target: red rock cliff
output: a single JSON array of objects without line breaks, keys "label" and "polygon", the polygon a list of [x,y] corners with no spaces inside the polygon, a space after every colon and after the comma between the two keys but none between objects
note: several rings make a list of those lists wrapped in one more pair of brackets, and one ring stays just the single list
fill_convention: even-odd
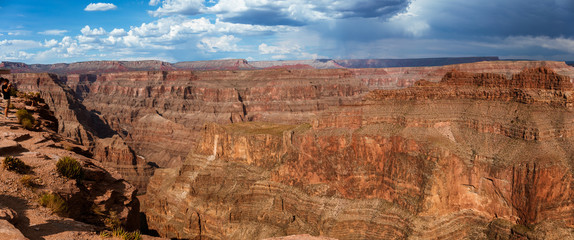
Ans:
[{"label": "red rock cliff", "polygon": [[372,91],[353,105],[332,106],[316,113],[308,124],[274,124],[261,122],[205,125],[202,139],[180,168],[158,170],[149,185],[147,199],[143,204],[151,227],[167,237],[178,238],[235,239],[255,239],[304,233],[343,239],[523,239],[566,238],[574,225],[572,175],[574,117],[571,104],[572,84],[569,77],[561,75],[546,67],[516,70],[511,75],[495,73],[449,72],[437,83],[421,81],[406,89]]}]

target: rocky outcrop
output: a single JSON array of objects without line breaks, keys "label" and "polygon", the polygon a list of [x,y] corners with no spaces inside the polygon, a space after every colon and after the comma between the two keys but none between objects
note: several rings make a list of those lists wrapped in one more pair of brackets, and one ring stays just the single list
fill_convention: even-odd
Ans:
[{"label": "rocky outcrop", "polygon": [[72,139],[86,146],[91,144],[95,136],[104,136],[110,133],[109,127],[99,121],[100,119],[85,109],[82,104],[78,101],[67,87],[60,83],[57,75],[44,73],[40,74],[30,73],[24,73],[20,74],[10,74],[7,78],[16,85],[20,91],[29,92],[39,92],[41,97],[48,105],[54,111],[54,115],[57,119],[58,123],[58,132],[64,136]]},{"label": "rocky outcrop", "polygon": [[[111,218],[123,224],[126,229],[135,230],[139,229],[140,211],[136,188],[123,179],[117,172],[104,169],[101,164],[86,156],[85,152],[78,150],[85,147],[76,142],[58,134],[54,129],[42,127],[50,124],[36,124],[35,129],[29,130],[22,127],[13,116],[16,111],[10,110],[8,119],[4,118],[0,119],[0,142],[13,141],[19,147],[0,150],[0,161],[7,157],[15,157],[28,167],[13,166],[19,171],[10,171],[6,164],[1,168],[0,201],[0,239],[21,239],[3,221],[8,221],[24,235],[31,239],[94,239],[96,229],[102,229],[107,218]],[[57,163],[63,157],[75,158],[82,166],[82,178],[72,179],[62,176],[57,169]],[[53,118],[43,119],[44,103],[33,106],[25,106],[38,122],[49,122]],[[11,102],[16,106],[24,106],[27,100],[15,96]]]},{"label": "rocky outcrop", "polygon": [[91,149],[95,159],[100,161],[107,166],[120,172],[123,177],[142,189],[144,193],[147,180],[153,173],[154,166],[147,164],[145,160],[137,158],[133,151],[116,133],[99,113],[91,109],[87,109],[81,101],[83,97],[77,94],[81,89],[72,89],[63,83],[67,80],[71,86],[80,87],[83,82],[93,81],[92,74],[82,75],[73,74],[65,79],[53,74],[41,73],[19,73],[6,75],[22,92],[38,92],[51,111],[56,120],[57,130],[59,134]]},{"label": "rocky outcrop", "polygon": [[95,146],[92,150],[93,158],[101,162],[106,168],[113,169],[119,173],[124,178],[137,188],[140,189],[140,193],[145,193],[148,180],[152,176],[155,169],[155,166],[148,164],[145,160],[140,157],[136,156],[135,152],[130,148],[120,136],[116,135],[110,138],[100,139],[96,140]]},{"label": "rocky outcrop", "polygon": [[493,239],[545,239],[571,236],[574,223],[572,189],[573,127],[571,105],[572,84],[569,78],[546,66],[518,70],[501,67],[493,73],[447,71],[439,82],[418,81],[409,88],[373,91],[351,105],[332,106],[316,112],[309,122],[284,124],[258,122],[204,125],[202,139],[181,167],[157,170],[149,183],[147,198],[143,203],[150,227],[169,238],[257,239],[299,234],[345,239]]}]

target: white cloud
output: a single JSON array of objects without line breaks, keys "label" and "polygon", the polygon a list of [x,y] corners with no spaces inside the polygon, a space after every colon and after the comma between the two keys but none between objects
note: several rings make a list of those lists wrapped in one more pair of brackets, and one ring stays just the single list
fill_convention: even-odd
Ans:
[{"label": "white cloud", "polygon": [[305,52],[303,47],[302,47],[296,43],[292,42],[282,42],[277,46],[270,46],[264,43],[260,44],[258,48],[260,54],[265,55],[272,55],[271,58],[276,60],[281,59],[308,59],[329,58],[327,57],[321,56],[317,54],[313,54],[311,53]]},{"label": "white cloud", "polygon": [[58,43],[58,41],[54,39],[50,39],[52,40],[45,40],[43,45],[42,46],[47,48],[51,48],[57,45]]},{"label": "white cloud", "polygon": [[289,53],[294,51],[298,51],[300,49],[299,46],[296,45],[292,46],[270,46],[264,43],[261,43],[258,48],[261,55],[262,54],[284,54]]},{"label": "white cloud", "polygon": [[111,3],[91,3],[83,10],[86,11],[106,11],[113,10],[117,9],[117,6]]},{"label": "white cloud", "polygon": [[33,57],[35,53],[30,53],[33,49],[41,47],[42,43],[30,40],[0,40],[0,59],[12,61],[20,61],[27,60]]},{"label": "white cloud", "polygon": [[102,27],[98,28],[91,29],[90,26],[86,25],[85,27],[81,29],[81,33],[87,36],[101,36],[106,34],[106,32]]},{"label": "white cloud", "polygon": [[8,35],[11,36],[22,36],[29,35],[30,33],[30,31],[22,30],[18,30],[14,31],[8,32]]},{"label": "white cloud", "polygon": [[126,36],[127,34],[127,32],[122,28],[120,29],[114,28],[110,33],[111,36],[117,37],[122,36]]},{"label": "white cloud", "polygon": [[161,1],[162,0],[150,0],[149,3],[150,6],[154,6],[158,5]]},{"label": "white cloud", "polygon": [[99,38],[95,37],[91,37],[82,35],[78,35],[80,36],[77,36],[78,42],[81,43],[97,43],[99,42]]},{"label": "white cloud", "polygon": [[156,17],[176,14],[193,15],[197,14],[203,11],[206,8],[203,4],[203,0],[150,0],[149,4],[153,6],[158,5],[161,1],[162,5],[157,10],[153,11],[148,11],[151,15]]},{"label": "white cloud", "polygon": [[4,47],[6,48],[8,47],[16,49],[27,49],[31,48],[40,47],[41,45],[41,43],[31,40],[5,40],[7,39],[0,41],[0,47]]},{"label": "white cloud", "polygon": [[200,42],[197,46],[199,48],[209,52],[235,52],[240,51],[236,43],[242,40],[232,35],[225,35],[220,37],[210,37],[202,38]]},{"label": "white cloud", "polygon": [[51,29],[53,30],[48,30],[41,32],[37,33],[39,34],[44,35],[62,35],[68,32],[68,30],[63,30],[55,29]]}]

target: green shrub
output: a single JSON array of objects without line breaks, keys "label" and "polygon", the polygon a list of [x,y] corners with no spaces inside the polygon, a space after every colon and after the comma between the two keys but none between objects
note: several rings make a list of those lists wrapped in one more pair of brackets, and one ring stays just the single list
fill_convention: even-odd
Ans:
[{"label": "green shrub", "polygon": [[9,156],[4,158],[3,165],[4,169],[22,174],[28,173],[30,171],[31,167],[27,165],[22,161],[18,158],[16,158],[12,156]]},{"label": "green shrub", "polygon": [[25,109],[21,109],[16,112],[17,119],[18,117],[18,122],[25,128],[29,130],[33,128],[35,124],[36,121],[34,117]]},{"label": "green shrub", "polygon": [[21,121],[21,125],[26,129],[28,130],[32,130],[33,129],[35,125],[32,121],[32,120],[26,118]]},{"label": "green shrub", "polygon": [[66,156],[59,159],[56,165],[58,173],[63,176],[68,178],[73,179],[81,180],[83,177],[83,169],[80,163],[75,159],[71,157]]},{"label": "green shrub", "polygon": [[141,240],[142,238],[141,233],[138,231],[130,232],[126,231],[121,227],[117,227],[119,228],[114,228],[111,232],[109,231],[105,231],[101,233],[100,232],[100,236],[105,238],[114,237],[124,240]]},{"label": "green shrub", "polygon": [[68,207],[67,203],[63,198],[56,194],[52,193],[44,193],[40,196],[39,203],[43,206],[49,208],[55,213],[61,216],[67,216],[68,211]]}]

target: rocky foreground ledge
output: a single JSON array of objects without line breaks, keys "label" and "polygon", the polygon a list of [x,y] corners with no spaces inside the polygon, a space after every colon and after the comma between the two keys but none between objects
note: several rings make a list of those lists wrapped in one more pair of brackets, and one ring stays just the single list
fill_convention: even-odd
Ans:
[{"label": "rocky foreground ledge", "polygon": [[[118,173],[106,170],[101,164],[84,155],[90,155],[77,144],[70,140],[65,138],[46,127],[55,124],[48,119],[41,118],[39,113],[46,110],[44,105],[33,107],[25,105],[23,99],[16,98],[12,100],[16,108],[27,109],[37,120],[37,124],[29,130],[23,128],[16,117],[15,110],[11,110],[8,119],[0,115],[0,160],[10,157],[15,157],[23,161],[31,169],[18,172],[7,170],[4,164],[0,175],[0,239],[103,239],[98,233],[106,228],[104,222],[109,219],[112,212],[117,220],[121,221],[126,229],[135,230],[139,228],[139,202],[136,196],[136,188],[122,179]],[[80,180],[69,179],[60,175],[56,170],[56,162],[63,157],[72,157],[80,162],[84,170],[84,177]],[[42,206],[39,199],[48,194],[56,195],[65,200],[67,208],[64,212],[51,208]]]}]

